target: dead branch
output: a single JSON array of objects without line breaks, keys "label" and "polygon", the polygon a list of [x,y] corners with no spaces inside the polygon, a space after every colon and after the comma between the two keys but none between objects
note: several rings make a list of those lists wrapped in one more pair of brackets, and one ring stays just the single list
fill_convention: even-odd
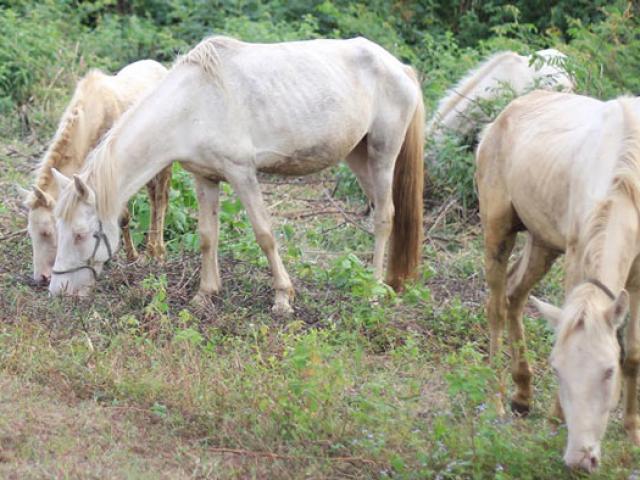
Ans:
[{"label": "dead branch", "polygon": [[358,222],[352,219],[331,196],[330,192],[325,188],[323,192],[328,200],[332,205],[343,217],[347,222],[351,224],[370,235],[373,236],[373,233],[364,227]]},{"label": "dead branch", "polygon": [[[254,451],[235,448],[219,447],[208,447],[207,450],[211,452],[224,453],[229,453],[237,455],[268,458],[274,460],[282,459],[283,460],[312,460],[319,459],[319,457],[309,456],[300,456],[284,454],[279,454],[271,452],[261,451]],[[343,462],[361,464],[367,464],[376,466],[382,464],[371,459],[360,457],[354,457],[347,456],[343,457],[323,457],[321,458],[336,462]]]},{"label": "dead branch", "polygon": [[0,241],[4,241],[17,236],[27,233],[27,228],[23,228],[25,229],[17,230],[19,231],[12,232],[3,236],[0,236]]}]

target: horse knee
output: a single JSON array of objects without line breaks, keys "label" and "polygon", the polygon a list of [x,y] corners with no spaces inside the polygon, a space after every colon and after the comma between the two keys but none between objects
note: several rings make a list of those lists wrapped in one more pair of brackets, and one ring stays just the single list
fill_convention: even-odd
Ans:
[{"label": "horse knee", "polygon": [[200,246],[201,254],[204,255],[208,254],[212,249],[212,243],[210,239],[205,235],[201,234],[200,237]]},{"label": "horse knee", "polygon": [[275,247],[275,240],[273,236],[270,232],[266,231],[260,231],[255,234],[257,242],[263,251],[266,252],[272,251]]},{"label": "horse knee", "polygon": [[626,352],[622,367],[623,373],[626,377],[633,377],[637,376],[640,365],[640,350],[634,350],[636,349]]}]

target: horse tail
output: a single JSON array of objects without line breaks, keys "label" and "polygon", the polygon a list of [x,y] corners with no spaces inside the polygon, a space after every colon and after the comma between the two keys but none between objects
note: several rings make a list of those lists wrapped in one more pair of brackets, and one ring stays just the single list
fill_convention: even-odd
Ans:
[{"label": "horse tail", "polygon": [[403,144],[395,164],[392,193],[395,210],[389,248],[387,274],[387,283],[396,290],[401,290],[405,281],[416,277],[421,255],[423,223],[424,147],[424,105],[420,85],[413,69],[408,68],[408,73],[417,85],[419,94],[417,105],[410,124],[406,132]]},{"label": "horse tail", "polygon": [[497,66],[506,61],[520,60],[524,58],[514,52],[504,51],[492,55],[476,67],[468,72],[455,86],[447,91],[444,98],[439,101],[436,111],[426,128],[427,135],[437,142],[442,138],[442,128],[456,130],[460,128],[452,118],[448,117],[451,112],[455,112],[455,118],[465,118],[469,110],[485,92],[477,89],[481,82],[491,74]]}]

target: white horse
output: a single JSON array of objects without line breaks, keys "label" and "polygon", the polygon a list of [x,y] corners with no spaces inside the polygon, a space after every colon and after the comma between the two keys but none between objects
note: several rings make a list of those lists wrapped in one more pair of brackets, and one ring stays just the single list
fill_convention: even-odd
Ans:
[{"label": "white horse", "polygon": [[221,289],[217,262],[219,181],[229,182],[247,210],[257,240],[268,259],[274,278],[274,312],[291,313],[292,284],[278,253],[256,176],[258,171],[286,175],[303,175],[317,172],[346,158],[369,198],[375,203],[375,242],[373,262],[376,276],[382,278],[385,245],[391,236],[387,282],[396,287],[415,274],[420,255],[422,224],[423,103],[420,86],[412,69],[404,65],[379,46],[362,38],[347,40],[319,40],[270,44],[250,44],[223,37],[205,39],[181,59],[153,93],[125,114],[93,154],[91,163],[72,181],[58,175],[64,189],[56,210],[59,247],[49,292],[85,294],[106,261],[118,246],[117,212],[148,179],[176,160],[195,175],[200,208],[199,225],[203,258],[199,296],[208,296]]},{"label": "white horse", "polygon": [[[28,231],[31,238],[33,251],[33,277],[36,282],[48,283],[55,258],[57,241],[53,211],[59,191],[57,183],[52,179],[52,169],[56,169],[68,175],[78,172],[83,167],[87,156],[121,114],[148,92],[166,76],[167,69],[157,62],[150,60],[144,60],[129,64],[112,77],[98,70],[91,70],[78,82],[73,96],[63,115],[53,140],[36,171],[35,182],[32,190],[18,189],[28,210]],[[152,218],[148,244],[150,255],[160,258],[164,253],[162,230],[168,198],[168,185],[171,174],[170,170],[165,170],[149,182],[148,186],[152,209]],[[137,255],[128,228],[128,212],[124,212],[122,225],[127,257],[132,261]]]},{"label": "white horse", "polygon": [[497,98],[504,88],[511,88],[517,97],[534,88],[571,92],[574,87],[572,80],[561,64],[567,56],[555,49],[545,49],[528,56],[523,56],[510,51],[500,52],[493,55],[469,73],[453,87],[439,103],[436,111],[427,125],[426,136],[433,139],[436,143],[440,142],[446,132],[454,132],[461,136],[467,136],[476,128],[481,120],[489,120],[479,107],[479,102]]},{"label": "white horse", "polygon": [[[500,351],[502,330],[507,322],[512,348],[512,374],[516,389],[511,408],[520,413],[528,412],[532,396],[531,371],[527,359],[522,320],[522,311],[531,288],[541,279],[559,255],[565,253],[565,303],[562,309],[534,299],[534,303],[557,333],[550,361],[559,382],[558,417],[564,414],[568,427],[568,442],[564,457],[566,464],[592,471],[599,465],[600,444],[608,422],[609,411],[618,403],[621,372],[625,380],[624,425],[631,440],[640,446],[640,420],[637,401],[637,376],[640,363],[640,193],[640,99],[621,99],[605,102],[577,95],[535,91],[512,102],[487,129],[478,147],[476,176],[485,241],[485,270],[490,293],[487,312],[491,335],[490,355],[494,363]],[[521,258],[507,271],[507,265],[517,231],[527,231],[527,242]],[[625,357],[621,369],[616,332],[623,322],[630,303],[631,317],[626,333]]]}]

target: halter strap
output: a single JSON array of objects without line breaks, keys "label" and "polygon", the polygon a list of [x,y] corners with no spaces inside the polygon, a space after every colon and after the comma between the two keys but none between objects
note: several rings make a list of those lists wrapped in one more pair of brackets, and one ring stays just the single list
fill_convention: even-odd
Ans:
[{"label": "halter strap", "polygon": [[610,289],[600,281],[598,279],[592,278],[587,278],[584,282],[590,283],[596,286],[597,287],[609,297],[612,301],[616,300],[616,297]]},{"label": "halter strap", "polygon": [[84,265],[82,265],[64,270],[53,270],[52,273],[57,274],[64,274],[73,273],[85,269],[89,269],[92,273],[94,277],[94,281],[98,279],[98,274],[94,267],[95,256],[102,241],[104,242],[108,255],[108,259],[103,263],[106,263],[110,261],[112,257],[112,250],[108,238],[104,232],[102,223],[99,219],[98,224],[98,231],[92,233],[95,239],[95,243],[93,251],[90,257],[86,261]]},{"label": "halter strap", "polygon": [[[619,363],[622,368],[626,355],[625,344],[623,340],[623,328],[618,328],[616,335],[617,340],[620,347]],[[609,297],[613,301],[617,300],[612,291],[605,285],[600,281],[594,278],[588,278],[584,281],[587,283],[591,283],[597,287]]]}]

